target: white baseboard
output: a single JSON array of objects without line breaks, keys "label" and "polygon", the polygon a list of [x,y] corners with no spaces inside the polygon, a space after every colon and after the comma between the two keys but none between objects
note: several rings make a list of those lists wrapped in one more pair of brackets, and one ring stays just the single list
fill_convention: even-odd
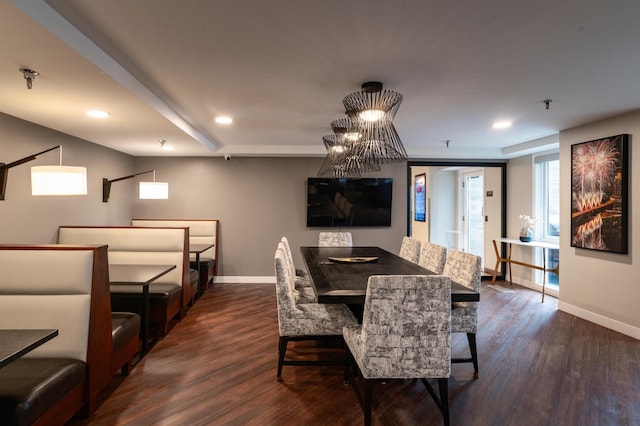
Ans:
[{"label": "white baseboard", "polygon": [[640,340],[640,328],[604,316],[567,303],[560,301],[558,303],[558,309],[562,311],[604,327],[613,330],[631,337]]},{"label": "white baseboard", "polygon": [[267,283],[276,284],[275,276],[214,276],[214,283],[253,283],[258,284]]}]

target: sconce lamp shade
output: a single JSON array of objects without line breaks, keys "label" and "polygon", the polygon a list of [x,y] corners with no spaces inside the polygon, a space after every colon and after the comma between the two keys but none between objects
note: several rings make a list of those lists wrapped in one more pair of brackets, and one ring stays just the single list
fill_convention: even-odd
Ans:
[{"label": "sconce lamp shade", "polygon": [[155,182],[155,169],[146,171],[110,180],[103,178],[103,202],[108,202],[112,183],[133,178],[142,174],[153,173],[153,182],[139,182],[139,199],[168,199],[168,183],[164,182]]},{"label": "sconce lamp shade", "polygon": [[139,182],[139,199],[168,199],[168,182]]},{"label": "sconce lamp shade", "polygon": [[87,175],[85,167],[67,166],[33,166],[31,170],[32,195],[37,196],[54,196],[77,195],[87,195]]},{"label": "sconce lamp shade", "polygon": [[43,154],[47,153],[56,149],[60,149],[60,158],[58,166],[35,166],[31,168],[32,195],[36,196],[45,195],[87,195],[87,176],[85,167],[67,166],[62,166],[62,145],[58,145],[25,157],[7,164],[0,163],[0,200],[4,200],[8,175],[8,171],[14,167],[34,160]]}]

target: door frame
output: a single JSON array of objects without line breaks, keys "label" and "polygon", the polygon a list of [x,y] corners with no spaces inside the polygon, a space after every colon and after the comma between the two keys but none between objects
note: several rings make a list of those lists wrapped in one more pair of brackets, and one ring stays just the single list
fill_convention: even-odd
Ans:
[{"label": "door frame", "polygon": [[[454,159],[448,160],[436,159],[434,160],[411,160],[407,161],[406,175],[407,188],[406,223],[406,236],[411,235],[411,214],[412,210],[411,201],[411,193],[413,186],[411,172],[411,168],[423,166],[428,167],[452,167],[456,166],[463,167],[496,167],[500,168],[501,180],[501,237],[506,237],[507,221],[507,160],[490,160],[478,161],[458,160]],[[505,264],[501,262],[500,269],[500,275],[503,280],[505,276]],[[506,258],[506,247],[501,243],[501,256]]]}]

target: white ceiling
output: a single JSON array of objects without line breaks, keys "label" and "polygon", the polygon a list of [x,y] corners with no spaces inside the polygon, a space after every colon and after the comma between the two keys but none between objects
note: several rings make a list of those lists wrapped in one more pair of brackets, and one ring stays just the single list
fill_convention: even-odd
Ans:
[{"label": "white ceiling", "polygon": [[[556,142],[559,131],[640,107],[640,1],[625,0],[483,0],[415,0],[393,1],[363,0],[272,0],[268,1],[133,0],[0,0],[0,111],[136,156],[161,155],[159,140],[164,138],[177,149],[169,155],[190,156],[252,155],[323,155],[322,136],[331,133],[330,122],[344,116],[342,97],[359,89],[362,82],[375,80],[405,96],[394,123],[411,158],[507,158],[526,153],[531,148],[544,149]],[[32,68],[40,73],[29,91],[18,68]],[[84,116],[85,109],[105,109],[112,114],[107,120],[90,120]],[[218,114],[229,114],[236,122],[224,128],[212,120]],[[493,120],[513,120],[512,128],[499,131],[490,128]],[[545,110],[544,99],[552,99],[549,110]]]}]

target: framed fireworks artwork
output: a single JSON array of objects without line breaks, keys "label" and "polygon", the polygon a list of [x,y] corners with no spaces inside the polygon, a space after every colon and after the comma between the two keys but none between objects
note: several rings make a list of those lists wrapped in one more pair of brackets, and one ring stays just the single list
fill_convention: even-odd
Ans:
[{"label": "framed fireworks artwork", "polygon": [[622,134],[571,145],[571,246],[573,247],[624,254],[628,253],[628,154],[629,134]]}]

